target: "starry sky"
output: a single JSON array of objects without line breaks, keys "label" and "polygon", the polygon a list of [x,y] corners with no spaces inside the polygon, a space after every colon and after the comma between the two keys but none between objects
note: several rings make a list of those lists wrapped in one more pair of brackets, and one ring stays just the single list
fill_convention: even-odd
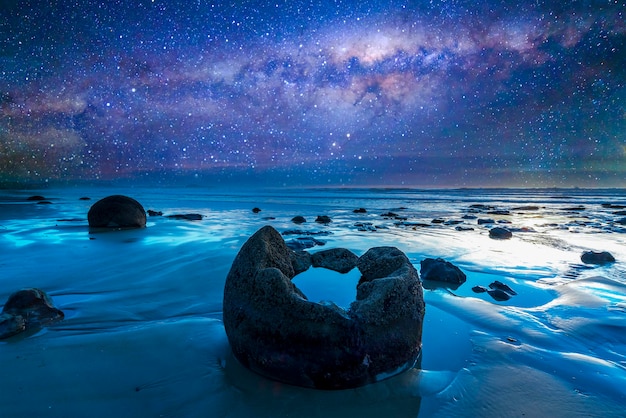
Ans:
[{"label": "starry sky", "polygon": [[199,0],[3,0],[0,6],[0,185],[123,181],[140,183],[305,186],[518,187],[626,187],[626,2],[622,0],[549,1],[471,0],[345,0],[297,1],[293,0],[218,2]]}]

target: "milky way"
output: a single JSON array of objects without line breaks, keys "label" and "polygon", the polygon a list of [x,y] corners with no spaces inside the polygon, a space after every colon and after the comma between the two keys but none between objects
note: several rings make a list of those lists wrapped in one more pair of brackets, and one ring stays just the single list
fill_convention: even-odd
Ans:
[{"label": "milky way", "polygon": [[118,179],[167,182],[188,181],[275,185],[368,185],[438,187],[493,186],[626,186],[626,7],[623,1],[546,2],[444,1],[398,2],[394,1],[244,2],[226,6],[207,2],[149,0],[136,2],[82,1],[72,6],[69,2],[10,1],[0,8],[0,180],[7,184]]}]

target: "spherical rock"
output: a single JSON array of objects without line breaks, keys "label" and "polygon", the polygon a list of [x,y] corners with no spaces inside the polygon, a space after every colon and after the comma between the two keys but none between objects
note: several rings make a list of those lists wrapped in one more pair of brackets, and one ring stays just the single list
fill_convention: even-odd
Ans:
[{"label": "spherical rock", "polygon": [[[322,389],[342,389],[356,387],[388,377],[413,366],[421,351],[422,324],[424,315],[424,304],[422,290],[418,275],[406,256],[397,249],[388,247],[384,250],[372,249],[364,255],[367,272],[388,272],[388,276],[375,277],[371,274],[364,275],[357,288],[357,298],[347,312],[333,303],[313,303],[290,281],[301,267],[295,267],[293,253],[285,244],[280,234],[269,225],[254,233],[242,247],[234,261],[225,283],[223,307],[223,320],[227,336],[235,357],[247,368],[272,379],[300,386]],[[374,266],[376,258],[381,259],[384,269]]]},{"label": "spherical rock", "polygon": [[88,213],[88,222],[90,227],[95,228],[141,228],[146,226],[146,213],[142,205],[135,200],[129,197],[121,195],[113,195],[103,198],[92,205]]},{"label": "spherical rock", "polygon": [[605,264],[612,263],[616,261],[613,255],[606,251],[599,252],[591,251],[585,251],[581,256],[581,261],[586,264],[593,264],[600,265]]},{"label": "spherical rock", "polygon": [[311,262],[314,267],[321,267],[342,273],[346,273],[353,269],[356,265],[359,257],[357,256],[349,250],[342,248],[332,248],[334,249],[325,250],[317,252],[311,255]]},{"label": "spherical rock", "polygon": [[440,258],[435,259],[431,258],[426,258],[420,262],[421,266],[420,272],[422,280],[441,281],[449,283],[458,284],[464,283],[466,280],[466,275],[456,266],[451,263]]}]

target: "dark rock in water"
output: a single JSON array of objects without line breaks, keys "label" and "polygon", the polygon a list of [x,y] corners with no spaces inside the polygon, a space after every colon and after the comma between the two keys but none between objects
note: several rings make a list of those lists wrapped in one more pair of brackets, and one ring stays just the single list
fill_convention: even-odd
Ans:
[{"label": "dark rock in water", "polygon": [[511,224],[512,222],[508,220],[501,219],[496,222],[499,224]]},{"label": "dark rock in water", "polygon": [[471,227],[461,226],[457,226],[456,225],[455,230],[460,231],[470,231],[475,229]]},{"label": "dark rock in water", "polygon": [[389,218],[395,218],[399,215],[393,212],[390,211],[382,214],[381,215],[382,217]]},{"label": "dark rock in water", "polygon": [[292,218],[291,221],[296,224],[301,224],[306,222],[306,219],[302,216],[299,215]]},{"label": "dark rock in water", "polygon": [[353,210],[353,213],[367,213],[367,210],[364,208],[360,208]]},{"label": "dark rock in water", "polygon": [[432,219],[431,222],[433,224],[443,224],[445,221],[445,219],[439,218],[434,218],[436,219]]},{"label": "dark rock in water", "polygon": [[472,204],[468,207],[472,209],[487,210],[491,210],[495,209],[495,207],[491,205],[479,204]]},{"label": "dark rock in water", "polygon": [[584,211],[586,208],[584,206],[580,205],[579,206],[569,207],[564,208],[561,210],[568,211]]},{"label": "dark rock in water", "polygon": [[487,290],[487,292],[494,300],[499,301],[504,301],[509,300],[511,296],[506,292],[500,289],[490,289],[492,290]]},{"label": "dark rock in water", "polygon": [[620,211],[616,211],[612,212],[612,214],[620,216],[622,216],[626,215],[626,210],[618,210]]},{"label": "dark rock in water", "polygon": [[494,209],[496,210],[491,210],[487,212],[487,214],[502,215],[510,215],[510,213],[508,210],[498,209]]},{"label": "dark rock in water", "polygon": [[352,270],[356,265],[359,257],[350,251],[344,248],[334,248],[332,249],[317,252],[311,255],[311,262],[313,267],[321,267],[342,273],[346,273]]},{"label": "dark rock in water", "polygon": [[28,201],[45,201],[46,199],[45,197],[38,195],[33,195],[35,196],[31,196],[26,199]]},{"label": "dark rock in water", "polygon": [[614,221],[614,223],[622,225],[626,225],[626,217],[619,219]]},{"label": "dark rock in water", "polygon": [[626,205],[619,204],[604,203],[601,205],[603,208],[618,209],[626,209]]},{"label": "dark rock in water", "polygon": [[509,230],[505,228],[499,227],[494,227],[489,230],[489,237],[495,239],[510,239],[512,236],[512,232]]},{"label": "dark rock in water", "polygon": [[283,232],[282,231],[282,235],[299,235],[312,236],[316,235],[321,236],[331,235],[333,233],[330,231],[307,231],[296,229],[292,230],[287,230]]},{"label": "dark rock in water", "polygon": [[179,220],[191,220],[189,221],[201,220],[203,219],[203,215],[195,213],[190,213],[186,214],[175,214],[166,216],[166,218],[170,219]]},{"label": "dark rock in water", "polygon": [[497,280],[489,284],[489,288],[494,289],[499,289],[511,295],[517,295],[517,293],[511,288],[507,285]]},{"label": "dark rock in water", "polygon": [[51,298],[42,290],[35,288],[29,288],[20,290],[11,294],[6,302],[0,315],[0,338],[6,338],[28,329],[41,327],[63,319],[64,315],[62,311],[53,306]]},{"label": "dark rock in water", "polygon": [[474,293],[483,293],[488,291],[489,289],[483,286],[475,286],[471,288]]},{"label": "dark rock in water", "polygon": [[261,209],[257,207],[254,207],[252,210],[253,213],[257,213],[261,212]]},{"label": "dark rock in water", "polygon": [[333,222],[332,221],[330,217],[325,215],[320,215],[319,217],[318,215],[315,221],[316,223],[327,224],[331,222]]},{"label": "dark rock in water", "polygon": [[24,331],[26,331],[27,327],[26,321],[24,317],[20,315],[13,315],[5,313],[0,313],[0,339],[4,339],[18,334]]},{"label": "dark rock in water", "polygon": [[153,217],[158,216],[162,216],[163,214],[163,212],[162,211],[158,211],[150,210],[150,208],[147,212],[148,216]]},{"label": "dark rock in water", "polygon": [[82,196],[84,197],[80,197],[79,200],[84,201],[92,200],[91,199],[90,197]]},{"label": "dark rock in water", "polygon": [[134,199],[121,195],[113,195],[103,198],[92,205],[88,213],[88,222],[90,227],[95,228],[142,228],[146,226],[146,214],[144,209],[141,204]]},{"label": "dark rock in water", "polygon": [[463,223],[463,221],[461,220],[448,220],[444,222],[445,225],[449,225],[449,226],[453,225],[457,225]]},{"label": "dark rock in water", "polygon": [[456,284],[464,283],[466,280],[466,276],[458,267],[447,261],[441,258],[427,258],[420,261],[421,266],[420,273],[422,280],[439,281]]},{"label": "dark rock in water", "polygon": [[366,232],[372,232],[377,230],[377,227],[372,224],[373,223],[367,222],[358,222],[353,225],[359,230],[357,231]]},{"label": "dark rock in water", "polygon": [[40,205],[48,205],[52,204],[52,202],[45,200],[41,200],[43,201],[38,201],[37,204]]},{"label": "dark rock in water", "polygon": [[616,261],[613,255],[606,251],[599,252],[591,251],[585,251],[581,256],[581,261],[586,264],[593,264],[600,265],[605,264],[612,263]]},{"label": "dark rock in water", "polygon": [[462,216],[462,219],[470,220],[477,219],[477,217],[478,216],[474,215],[467,214]]},{"label": "dark rock in water", "polygon": [[477,221],[478,225],[488,224],[492,224],[496,221],[490,218],[479,218]]},{"label": "dark rock in water", "polygon": [[294,275],[301,273],[308,270],[311,266],[311,256],[308,252],[304,251],[292,251],[290,254],[291,261],[294,271]]},{"label": "dark rock in water", "polygon": [[512,208],[511,210],[518,211],[536,211],[540,209],[539,206],[529,205],[525,206],[520,206]]},{"label": "dark rock in water", "polygon": [[234,356],[246,367],[269,378],[295,385],[321,389],[342,389],[358,387],[390,376],[412,367],[420,353],[424,307],[423,295],[418,274],[406,256],[396,248],[373,248],[360,258],[357,264],[363,276],[357,288],[357,298],[348,311],[331,302],[319,303],[310,302],[291,281],[296,272],[293,253],[285,244],[280,234],[269,225],[254,233],[242,247],[234,261],[225,283],[223,306],[223,322]]},{"label": "dark rock in water", "polygon": [[303,250],[317,246],[322,246],[326,244],[326,242],[310,237],[300,237],[286,242],[286,245],[291,249],[295,251]]}]

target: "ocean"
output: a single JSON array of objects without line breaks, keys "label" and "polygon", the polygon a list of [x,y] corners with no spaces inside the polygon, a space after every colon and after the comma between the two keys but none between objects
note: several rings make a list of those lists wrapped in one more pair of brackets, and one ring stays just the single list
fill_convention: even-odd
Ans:
[{"label": "ocean", "polygon": [[[38,190],[0,190],[0,304],[20,288],[37,287],[47,292],[66,318],[45,328],[0,341],[0,417],[423,417],[620,417],[626,411],[626,189],[466,189],[444,190],[319,188],[313,189],[214,190],[198,188],[67,187]],[[309,252],[343,246],[359,256],[375,246],[395,246],[405,253],[419,272],[421,259],[440,257],[458,266],[468,277],[458,289],[425,283],[426,314],[423,327],[422,357],[415,367],[391,378],[355,389],[324,392],[271,381],[245,369],[232,357],[221,319],[224,282],[235,256],[247,238],[266,224],[279,230],[287,242],[309,236],[319,241]],[[164,216],[149,216],[146,228],[90,234],[86,213],[97,200],[112,194],[125,194]],[[314,267],[293,280],[312,301],[331,300],[346,308],[355,297],[359,271],[342,274]],[[475,293],[473,286],[487,286],[498,279],[518,293],[505,301],[496,300],[488,293]],[[583,264],[580,255],[589,250],[610,252],[617,262],[603,265]],[[512,239],[490,239],[488,230],[495,225],[512,230]],[[172,219],[166,215],[200,213],[202,220]],[[49,204],[26,200],[30,195],[43,195]],[[328,225],[314,222],[318,215],[330,216]],[[291,218],[301,215],[308,221],[296,226]]]}]

